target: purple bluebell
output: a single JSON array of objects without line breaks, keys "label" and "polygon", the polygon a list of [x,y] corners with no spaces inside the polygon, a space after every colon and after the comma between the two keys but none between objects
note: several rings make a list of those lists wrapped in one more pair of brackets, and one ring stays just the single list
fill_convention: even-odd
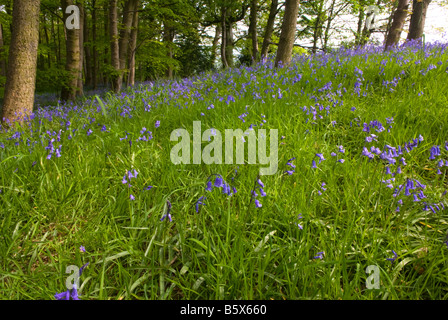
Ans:
[{"label": "purple bluebell", "polygon": [[207,198],[203,196],[202,196],[196,201],[195,205],[195,209],[198,214],[199,210],[199,205],[205,205],[205,203],[201,200],[205,200]]},{"label": "purple bluebell", "polygon": [[320,163],[325,160],[325,159],[322,153],[318,153],[314,156],[317,156],[319,159],[319,163]]},{"label": "purple bluebell", "polygon": [[430,155],[429,160],[434,160],[436,156],[437,156],[441,155],[440,151],[440,147],[438,145],[434,145],[436,146],[431,147],[430,151]]},{"label": "purple bluebell", "polygon": [[322,251],[323,252],[318,252],[316,257],[315,255],[313,258],[314,259],[323,259],[323,256],[324,252]]},{"label": "purple bluebell", "polygon": [[167,217],[168,217],[169,221],[172,222],[172,218],[170,213],[172,205],[171,204],[169,200],[167,200],[167,213],[159,220],[162,221]]},{"label": "purple bluebell", "polygon": [[[298,220],[299,218],[299,220],[303,218],[302,215],[303,214],[299,214],[297,218]],[[298,223],[299,224],[297,224],[300,229],[303,230],[303,226]]]},{"label": "purple bluebell", "polygon": [[388,260],[392,262],[392,263],[396,260],[398,256],[394,250],[392,250],[393,253],[395,257],[393,258],[386,258],[386,260]]}]

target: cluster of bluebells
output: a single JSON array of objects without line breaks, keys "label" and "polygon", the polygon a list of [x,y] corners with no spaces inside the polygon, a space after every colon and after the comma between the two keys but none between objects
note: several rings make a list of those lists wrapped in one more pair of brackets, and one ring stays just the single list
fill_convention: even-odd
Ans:
[{"label": "cluster of bluebells", "polygon": [[363,126],[363,131],[369,133],[374,127],[375,129],[375,131],[379,133],[385,130],[385,129],[382,124],[382,123],[377,120],[374,120],[369,123],[370,124],[364,123]]},{"label": "cluster of bluebells", "polygon": [[[430,155],[429,160],[438,160],[437,163],[437,174],[442,174],[441,168],[445,166],[447,166],[448,168],[448,160],[438,159],[435,157],[441,156],[440,146],[438,145],[436,145],[430,148]],[[448,151],[448,143],[446,143],[445,147]]]},{"label": "cluster of bluebells", "polygon": [[[237,192],[236,188],[227,183],[220,174],[212,174],[212,175],[208,177],[206,184],[205,190],[209,192],[210,192],[215,188],[222,188],[222,193],[231,196]],[[205,205],[206,196],[202,196],[196,201],[195,206],[196,213],[197,212],[199,212],[199,205]],[[233,182],[233,177],[232,180]]]},{"label": "cluster of bluebells", "polygon": [[[337,146],[338,150],[336,150],[340,153],[345,153],[345,150],[343,146],[341,145]],[[333,151],[330,155],[333,157],[337,157],[338,154],[334,152]],[[337,159],[337,162],[343,163],[346,161],[343,159]]]},{"label": "cluster of bluebells", "polygon": [[[319,165],[322,161],[326,160],[323,155],[322,153],[321,153],[314,154],[316,155],[314,156],[319,158]],[[317,168],[317,166],[315,161],[313,158],[312,163],[312,168]]]},{"label": "cluster of bluebells", "polygon": [[62,145],[59,145],[59,147],[55,149],[53,145],[53,142],[55,142],[55,140],[53,137],[50,141],[49,139],[49,143],[47,147],[44,148],[48,150],[49,150],[49,155],[48,153],[47,158],[49,161],[54,153],[56,154],[56,157],[61,157],[61,149]]},{"label": "cluster of bluebells", "polygon": [[[376,154],[381,159],[387,161],[390,166],[396,164],[396,158],[400,157],[404,152],[408,153],[420,144],[418,143],[423,141],[423,137],[421,135],[417,138],[416,138],[410,142],[405,143],[404,146],[393,147],[389,145],[385,145],[385,146],[382,152],[378,147],[372,146],[370,147],[370,151],[367,147],[363,147],[362,155],[367,157],[370,159],[374,159]],[[403,157],[400,161],[404,162]]]},{"label": "cluster of bluebells", "polygon": [[259,191],[261,196],[265,198],[266,194],[263,189],[265,187],[262,181],[258,178],[255,186],[254,190],[251,191],[252,199],[254,199],[255,206],[258,208],[263,206],[262,205],[256,197],[258,196],[257,192],[255,191],[258,190]]},{"label": "cluster of bluebells", "polygon": [[[212,191],[213,188],[222,188],[222,193],[231,196],[235,193],[237,192],[235,187],[231,187],[223,178],[220,174],[212,174],[208,179],[207,181],[205,190],[208,191]],[[212,183],[212,177],[215,177],[214,181]]]},{"label": "cluster of bluebells", "polygon": [[[56,300],[80,300],[78,295],[78,291],[75,282],[72,287],[72,289],[68,289],[65,291],[60,293],[56,293],[54,296]],[[83,271],[89,264],[89,262],[88,262],[82,266],[79,270],[79,277],[81,277]],[[86,251],[84,246],[80,246],[80,250],[83,254]]]},{"label": "cluster of bluebells", "polygon": [[[326,184],[325,182],[324,182],[323,181],[321,185],[321,189],[324,193],[327,189],[325,188]],[[319,190],[318,189],[318,194],[321,195],[322,195],[322,192]]]},{"label": "cluster of bluebells", "polygon": [[147,130],[144,126],[140,132],[141,136],[136,140],[139,141],[148,141],[152,139],[153,139],[152,132],[148,130]]},{"label": "cluster of bluebells", "polygon": [[291,162],[297,158],[294,157],[290,159],[289,159],[287,163],[285,164],[290,167],[292,168],[284,172],[288,174],[288,175],[292,175],[295,171],[296,166],[292,163]]},{"label": "cluster of bluebells", "polygon": [[423,210],[426,211],[432,211],[435,215],[436,211],[444,210],[445,208],[445,204],[444,206],[443,202],[435,203],[429,204],[431,203],[423,202],[424,206]]},{"label": "cluster of bluebells", "polygon": [[[124,184],[128,184],[128,186],[129,188],[133,186],[130,184],[132,178],[137,178],[138,173],[134,168],[132,173],[130,170],[123,176],[122,183]],[[135,197],[131,194],[130,193],[130,198],[131,200],[135,200]],[[128,180],[125,179],[127,178]]]},{"label": "cluster of bluebells", "polygon": [[[416,179],[413,179],[407,178],[405,184],[401,184],[394,190],[393,197],[398,197],[403,190],[404,188],[404,196],[411,197],[412,197],[414,202],[418,202],[423,199],[428,197],[423,193],[423,191],[426,187],[426,186]],[[400,205],[404,204],[403,203],[403,199],[400,199],[396,202]],[[396,209],[397,213],[401,210],[399,205]]]}]

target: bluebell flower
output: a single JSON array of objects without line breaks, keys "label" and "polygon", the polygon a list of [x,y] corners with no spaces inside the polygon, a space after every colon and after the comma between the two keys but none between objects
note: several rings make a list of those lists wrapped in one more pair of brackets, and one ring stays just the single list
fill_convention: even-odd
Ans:
[{"label": "bluebell flower", "polygon": [[208,181],[207,182],[205,190],[207,191],[211,191],[212,189],[212,183],[210,180]]},{"label": "bluebell flower", "polygon": [[159,220],[162,221],[167,217],[168,217],[169,221],[172,222],[172,218],[170,212],[171,208],[171,204],[170,201],[167,200],[167,213]]},{"label": "bluebell flower", "polygon": [[[299,214],[297,218],[298,220],[299,218],[299,220],[303,218],[302,215],[303,214]],[[299,229],[303,230],[303,226],[298,223],[297,226],[298,224]]]},{"label": "bluebell flower", "polygon": [[255,205],[257,208],[262,207],[262,205],[256,198],[255,200]]},{"label": "bluebell flower", "polygon": [[223,183],[223,180],[221,176],[217,176],[215,180],[214,185],[216,187],[222,187]]},{"label": "bluebell flower", "polygon": [[320,163],[325,160],[325,159],[322,153],[318,153],[314,156],[317,156],[319,159],[319,163]]},{"label": "bluebell flower", "polygon": [[196,201],[195,206],[195,207],[197,214],[199,211],[199,205],[205,205],[205,203],[201,200],[205,200],[207,198],[203,196],[202,196]]},{"label": "bluebell flower", "polygon": [[312,257],[315,259],[323,259],[323,256],[324,252],[319,252],[318,251],[317,256]]},{"label": "bluebell flower", "polygon": [[396,260],[398,256],[394,250],[392,250],[393,253],[395,257],[393,258],[387,258],[385,259],[391,261],[392,264],[395,260]]},{"label": "bluebell flower", "polygon": [[435,156],[437,156],[441,155],[440,151],[440,147],[438,145],[434,145],[436,146],[431,147],[430,151],[430,155],[429,160],[434,160],[435,158]]}]

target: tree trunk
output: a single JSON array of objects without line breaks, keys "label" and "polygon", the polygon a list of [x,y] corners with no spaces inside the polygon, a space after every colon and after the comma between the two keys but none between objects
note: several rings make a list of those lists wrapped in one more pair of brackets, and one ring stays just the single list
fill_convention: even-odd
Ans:
[{"label": "tree trunk", "polygon": [[296,29],[299,4],[299,0],[286,0],[285,5],[285,12],[281,30],[280,40],[275,61],[275,66],[278,67],[280,63],[284,66],[291,64],[293,46],[294,44]]},{"label": "tree trunk", "polygon": [[84,54],[84,34],[83,30],[84,26],[84,7],[82,4],[78,4],[80,16],[79,17],[79,23],[80,29],[78,30],[79,34],[79,56],[80,54],[79,61],[78,75],[77,90],[77,95],[83,95],[83,76]]},{"label": "tree trunk", "polygon": [[170,60],[168,64],[168,68],[166,71],[165,75],[168,79],[172,79],[173,75],[173,68],[171,64],[172,63],[173,55],[173,47],[172,49],[175,32],[175,30],[172,26],[171,27],[169,22],[165,22],[164,25],[164,31],[163,40],[166,44],[167,54],[167,58],[171,59]]},{"label": "tree trunk", "polygon": [[212,53],[211,60],[213,65],[215,64],[216,56],[216,52],[221,34],[221,24],[217,24],[216,26],[214,39],[213,40],[212,49]]},{"label": "tree trunk", "polygon": [[[104,46],[103,57],[103,61],[102,66],[99,65],[99,70],[102,78],[102,82],[105,86],[109,86],[109,82],[112,77],[105,69],[107,66],[112,65],[111,58],[112,54],[110,50],[112,45],[111,42],[109,46]],[[112,38],[110,34],[110,25],[109,21],[110,15],[110,3],[109,6],[109,10],[102,10],[103,12],[104,32],[105,38],[109,37],[109,41],[112,41]],[[118,25],[116,31],[117,37],[118,37]],[[117,40],[117,49],[118,47],[118,39]],[[112,87],[113,85],[111,82],[110,86]],[[116,0],[115,2],[115,7],[116,9]],[[115,17],[117,15],[115,10]],[[119,64],[119,60],[117,58],[118,62]]]},{"label": "tree trunk", "polygon": [[233,51],[234,47],[233,38],[233,26],[231,22],[227,22],[225,31],[226,35],[226,39],[225,54],[227,63],[230,68],[234,67]]},{"label": "tree trunk", "polygon": [[332,3],[331,3],[329,15],[327,20],[327,24],[325,29],[324,38],[323,50],[326,52],[327,51],[328,41],[330,36],[329,32],[331,24],[334,18],[333,14],[334,12],[335,0],[332,0]]},{"label": "tree trunk", "polygon": [[0,24],[0,75],[2,76],[6,76],[6,61],[4,57],[3,58],[4,50],[3,31],[3,26],[4,25]]},{"label": "tree trunk", "polygon": [[316,53],[317,49],[317,42],[321,33],[322,24],[321,19],[323,12],[323,0],[320,0],[319,6],[318,8],[318,12],[314,25],[313,37],[313,41],[312,52],[315,53]]},{"label": "tree trunk", "polygon": [[85,76],[85,85],[90,87],[91,85],[92,87],[93,70],[92,65],[92,56],[91,51],[92,43],[90,42],[89,35],[89,30],[87,13],[85,10],[84,15],[83,36],[84,44],[84,48]]},{"label": "tree trunk", "polygon": [[278,0],[272,0],[268,19],[267,24],[265,30],[263,42],[261,52],[261,57],[263,58],[267,57],[270,43],[271,41],[272,35],[274,28],[274,23],[278,8]]},{"label": "tree trunk", "polygon": [[406,40],[419,39],[423,36],[426,15],[427,9],[431,1],[432,0],[422,0],[424,1],[413,0],[413,11],[411,17],[409,28],[409,32]]},{"label": "tree trunk", "polygon": [[137,4],[137,0],[127,0],[124,8],[123,15],[123,29],[121,29],[119,41],[119,62],[120,68],[119,66],[120,71],[119,75],[121,84],[123,83],[126,67],[127,57],[129,49],[129,41],[134,13]]},{"label": "tree trunk", "polygon": [[7,122],[17,121],[23,124],[23,117],[31,114],[33,109],[36,74],[38,41],[39,31],[39,22],[40,0],[15,0],[13,4],[12,23],[12,29],[7,76],[1,119]]},{"label": "tree trunk", "polygon": [[133,17],[132,28],[130,36],[130,41],[128,58],[129,60],[129,71],[127,83],[128,86],[134,86],[135,84],[135,57],[137,40],[138,30],[138,3],[135,9]]},{"label": "tree trunk", "polygon": [[79,84],[80,72],[82,72],[81,66],[82,68],[80,49],[80,29],[66,29],[65,22],[69,16],[69,14],[65,13],[67,6],[73,5],[73,0],[62,0],[62,7],[64,15],[64,30],[66,30],[66,60],[65,69],[67,73],[67,77],[64,82],[62,87],[61,94],[61,100],[66,101],[70,100],[74,100],[79,93]]},{"label": "tree trunk", "polygon": [[120,75],[120,70],[119,47],[118,24],[117,4],[117,0],[109,0],[109,23],[110,43],[111,59],[111,63],[113,70],[111,77],[112,90],[116,93],[121,92],[122,83],[122,79]]},{"label": "tree trunk", "polygon": [[251,40],[251,54],[253,63],[257,62],[259,60],[258,57],[258,46],[257,25],[257,15],[258,7],[257,0],[251,0],[250,20],[249,31],[249,37]]},{"label": "tree trunk", "polygon": [[96,31],[97,26],[96,21],[97,16],[96,15],[96,1],[92,0],[92,39],[93,47],[92,45],[93,53],[93,58],[92,77],[93,89],[95,90],[97,87],[97,82],[98,76],[97,78],[98,64],[98,55]]},{"label": "tree trunk", "polygon": [[355,41],[356,45],[360,45],[361,43],[362,33],[364,21],[365,13],[364,8],[362,5],[359,9],[358,20],[357,28],[357,32],[355,37]]},{"label": "tree trunk", "polygon": [[224,70],[225,69],[229,67],[226,57],[226,49],[227,43],[226,34],[226,13],[227,9],[228,8],[224,7],[222,9],[222,18],[221,25],[222,23],[221,29],[222,33],[221,50],[221,57]]},{"label": "tree trunk", "polygon": [[410,0],[399,0],[397,8],[393,15],[393,19],[392,24],[387,37],[385,47],[385,51],[394,46],[398,44],[406,18],[408,14],[408,9]]}]

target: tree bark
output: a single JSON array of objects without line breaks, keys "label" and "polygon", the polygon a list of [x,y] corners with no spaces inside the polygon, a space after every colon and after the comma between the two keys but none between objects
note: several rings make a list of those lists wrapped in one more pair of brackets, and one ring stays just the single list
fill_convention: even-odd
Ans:
[{"label": "tree bark", "polygon": [[232,22],[227,22],[225,31],[226,37],[225,55],[227,63],[230,68],[234,67],[233,50],[234,49],[233,34],[233,26]]},{"label": "tree bark", "polygon": [[83,33],[84,25],[84,17],[85,15],[84,10],[84,6],[80,3],[78,3],[79,12],[80,14],[79,19],[79,23],[80,29],[78,30],[79,36],[79,64],[78,73],[77,90],[76,95],[83,95],[83,76],[84,54],[84,31]]},{"label": "tree bark", "polygon": [[28,116],[32,113],[34,101],[34,95],[36,75],[39,26],[40,0],[15,0],[13,4],[12,23],[12,29],[7,76],[1,119],[7,123],[15,121],[23,124],[23,117]]},{"label": "tree bark", "polygon": [[397,8],[393,15],[393,19],[392,24],[387,37],[385,47],[385,51],[389,50],[392,47],[398,44],[406,18],[408,14],[408,9],[410,0],[399,0]]},{"label": "tree bark", "polygon": [[123,81],[126,69],[127,56],[129,51],[130,34],[131,32],[133,16],[136,9],[137,1],[135,0],[127,0],[123,12],[123,29],[121,29],[119,41],[119,62],[120,68],[119,66],[120,71],[119,75],[121,84]]},{"label": "tree bark", "polygon": [[406,40],[420,39],[423,35],[427,9],[431,1],[432,0],[422,0],[424,1],[413,0],[413,11],[411,17],[409,28],[409,32]]},{"label": "tree bark", "polygon": [[164,23],[164,32],[163,39],[166,44],[167,54],[167,58],[169,58],[170,60],[165,75],[168,79],[172,79],[173,75],[173,68],[171,64],[171,59],[174,59],[173,58],[173,47],[172,49],[175,32],[175,29],[171,26],[169,21],[168,21]]},{"label": "tree bark", "polygon": [[299,0],[286,0],[285,5],[285,12],[281,30],[280,40],[275,61],[275,66],[278,67],[280,63],[284,66],[288,66],[291,62],[296,30],[298,10],[299,6]]},{"label": "tree bark", "polygon": [[317,42],[322,31],[321,32],[322,27],[322,23],[321,19],[323,12],[323,0],[320,0],[320,2],[318,8],[318,13],[315,21],[313,35],[313,41],[312,52],[315,53],[316,53],[317,49]]},{"label": "tree bark", "polygon": [[[66,101],[70,100],[74,100],[78,94],[80,94],[79,82],[80,74],[82,78],[82,68],[80,40],[80,29],[67,29],[65,25],[69,14],[65,13],[67,6],[73,5],[73,0],[62,0],[62,7],[64,15],[64,29],[66,32],[66,60],[65,69],[67,73],[67,77],[64,82],[62,87],[61,94],[61,100]],[[82,85],[82,79],[81,81],[81,87]]]},{"label": "tree bark", "polygon": [[332,0],[330,8],[329,17],[328,15],[327,24],[325,29],[324,38],[324,42],[323,47],[322,49],[326,52],[327,50],[328,42],[330,35],[329,33],[331,24],[334,18],[333,14],[334,12],[334,8],[336,1],[334,0]]},{"label": "tree bark", "polygon": [[111,61],[112,69],[113,67],[111,78],[112,90],[116,93],[121,92],[122,83],[122,79],[120,75],[120,69],[119,46],[118,23],[117,4],[117,0],[109,0],[109,27],[110,41]]},{"label": "tree bark", "polygon": [[361,43],[362,33],[364,21],[365,13],[364,8],[362,5],[359,9],[358,20],[357,28],[357,32],[355,37],[355,41],[356,45],[360,45]]},{"label": "tree bark", "polygon": [[[2,56],[0,56],[0,75],[2,76],[6,76],[6,61],[4,57]],[[4,25],[0,24],[0,55],[3,55],[4,53],[4,49],[3,32],[3,26]]]},{"label": "tree bark", "polygon": [[84,15],[83,36],[84,46],[85,78],[85,85],[90,87],[91,85],[92,87],[93,70],[92,65],[92,53],[91,49],[92,45],[89,38],[89,30],[87,13],[88,12],[84,11]]},{"label": "tree bark", "polygon": [[223,6],[222,11],[221,30],[222,34],[221,49],[221,58],[224,70],[225,69],[229,67],[226,57],[226,48],[227,44],[226,33],[226,16],[227,8]]},{"label": "tree bark", "polygon": [[97,75],[98,69],[98,53],[97,44],[96,39],[97,41],[96,30],[97,26],[96,19],[97,18],[96,13],[96,1],[92,0],[92,35],[93,47],[92,45],[93,53],[93,60],[92,77],[93,89],[97,89],[97,83],[98,79]]},{"label": "tree bark", "polygon": [[213,65],[214,65],[216,58],[216,52],[221,34],[221,24],[217,24],[216,26],[214,39],[213,40],[212,49],[212,53],[211,60]]},{"label": "tree bark", "polygon": [[262,47],[261,52],[261,56],[262,58],[267,57],[268,52],[274,28],[274,23],[278,8],[278,0],[272,0],[268,19],[265,31]]},{"label": "tree bark", "polygon": [[253,63],[257,62],[259,60],[258,57],[258,46],[257,25],[257,17],[258,7],[257,0],[251,0],[250,20],[249,31],[249,37],[251,40],[251,54]]},{"label": "tree bark", "polygon": [[138,3],[135,9],[133,17],[132,28],[130,36],[130,41],[128,58],[129,60],[129,71],[127,83],[128,86],[134,86],[135,84],[135,57],[137,41],[138,29]]}]

